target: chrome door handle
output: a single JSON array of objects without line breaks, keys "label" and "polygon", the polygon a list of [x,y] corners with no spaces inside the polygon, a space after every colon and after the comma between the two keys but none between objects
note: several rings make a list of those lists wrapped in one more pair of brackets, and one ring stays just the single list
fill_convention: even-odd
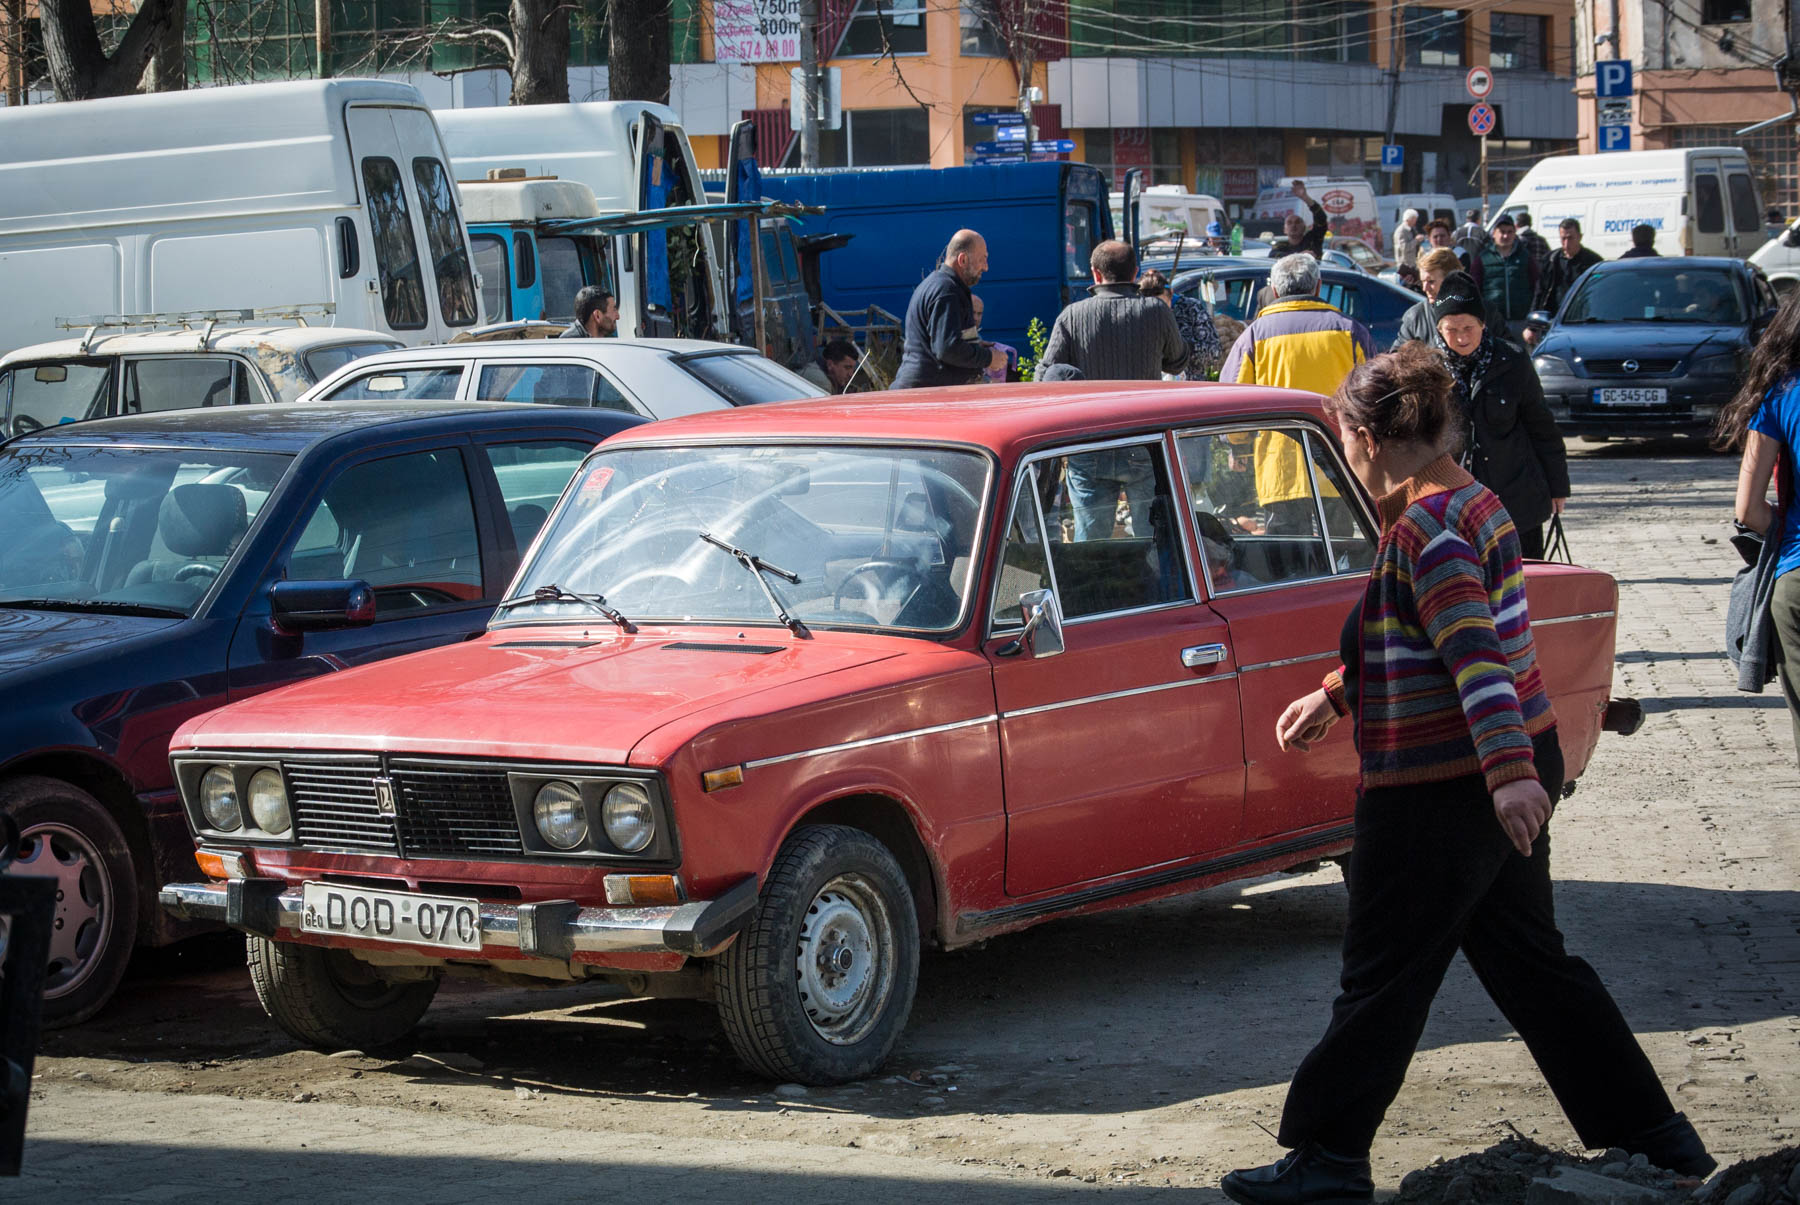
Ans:
[{"label": "chrome door handle", "polygon": [[1227,648],[1222,644],[1215,643],[1184,648],[1181,652],[1181,661],[1186,668],[1197,668],[1219,664],[1227,658]]}]

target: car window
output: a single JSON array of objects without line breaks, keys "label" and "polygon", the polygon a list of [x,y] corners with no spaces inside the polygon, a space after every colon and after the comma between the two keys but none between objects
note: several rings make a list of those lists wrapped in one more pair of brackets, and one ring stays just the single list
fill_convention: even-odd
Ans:
[{"label": "car window", "polygon": [[190,614],[232,557],[290,461],[286,455],[218,452],[210,449],[116,448],[75,444],[22,443],[0,450],[0,527],[8,536],[0,545],[0,599],[47,599],[60,609],[81,610],[84,604],[132,605],[180,614]]},{"label": "car window", "polygon": [[1243,322],[1248,322],[1255,317],[1254,309],[1256,292],[1264,282],[1260,277],[1238,277],[1225,282],[1225,299],[1222,310],[1226,315]]},{"label": "car window", "polygon": [[1360,309],[1360,295],[1355,288],[1341,283],[1325,282],[1320,285],[1318,296],[1320,300],[1332,306],[1348,317],[1358,317]]},{"label": "car window", "polygon": [[1739,233],[1759,232],[1762,228],[1762,213],[1757,203],[1755,192],[1749,176],[1742,172],[1730,172],[1726,178],[1735,231]]},{"label": "car window", "polygon": [[442,366],[396,367],[379,369],[357,376],[334,389],[323,401],[455,400],[465,367],[460,365]]},{"label": "car window", "polygon": [[234,376],[241,376],[234,361],[223,357],[200,358],[159,358],[125,360],[122,413],[132,414],[227,405],[246,399],[234,397]]},{"label": "car window", "polygon": [[1743,300],[1731,270],[1711,268],[1645,273],[1622,271],[1589,273],[1559,319],[1564,324],[1621,322],[1744,323]]},{"label": "car window", "polygon": [[1069,619],[1173,603],[1192,597],[1173,500],[1174,494],[1159,440],[1043,458],[1035,463],[1043,504],[1048,553],[1063,614]]},{"label": "car window", "polygon": [[391,158],[374,156],[363,159],[362,166],[385,318],[392,329],[422,329],[428,324],[423,281],[407,202],[398,167]]},{"label": "car window", "polygon": [[486,445],[482,448],[494,472],[517,549],[522,553],[534,538],[572,475],[592,448],[592,444],[567,441],[523,441]]},{"label": "car window", "polygon": [[992,628],[1022,626],[1023,618],[1019,601],[1021,594],[1051,588],[1047,542],[1044,537],[1041,517],[1037,465],[1031,465],[1025,471],[1002,548],[992,608]]},{"label": "car window", "polygon": [[454,327],[471,325],[477,320],[477,303],[462,226],[457,214],[454,190],[449,175],[441,161],[430,156],[413,159],[413,170],[437,284],[440,311],[446,325]]},{"label": "car window", "polygon": [[1201,541],[1210,587],[1214,595],[1368,569],[1373,560],[1374,540],[1350,493],[1335,454],[1315,432],[1286,428],[1247,428],[1233,431],[1185,435],[1178,440],[1180,460]]},{"label": "car window", "polygon": [[1767,311],[1778,307],[1779,300],[1768,281],[1760,274],[1754,277],[1754,284],[1757,300],[1757,306],[1759,310]]},{"label": "car window", "polygon": [[105,361],[61,361],[59,362],[14,365],[0,379],[0,392],[5,404],[5,426],[0,435],[11,436],[25,434],[42,428],[102,415],[106,412],[110,392],[111,364]]},{"label": "car window", "polygon": [[489,364],[481,369],[475,397],[479,400],[519,402],[610,409],[635,414],[640,413],[613,382],[595,368],[578,364]]},{"label": "car window", "polygon": [[753,353],[739,354],[710,353],[675,359],[676,363],[731,405],[738,406],[811,397],[825,396],[824,391],[792,373]]},{"label": "car window", "polygon": [[1702,233],[1724,233],[1723,199],[1718,175],[1713,174],[1697,174],[1694,179],[1695,217],[1698,230]]},{"label": "car window", "polygon": [[1065,276],[1072,280],[1085,280],[1090,277],[1089,262],[1096,239],[1095,207],[1091,202],[1068,198],[1065,202],[1064,218],[1065,232]]},{"label": "car window", "polygon": [[349,362],[365,356],[395,349],[396,343],[383,341],[379,342],[356,342],[316,348],[304,353],[303,360],[311,381],[315,383]]},{"label": "car window", "polygon": [[505,240],[493,234],[470,234],[470,241],[482,296],[483,308],[490,322],[510,321],[513,317],[511,305],[511,276],[507,258],[507,246]]},{"label": "car window", "polygon": [[290,559],[288,577],[299,580],[363,579],[375,589],[378,620],[482,599],[483,579],[474,509],[463,458],[456,449],[438,449],[364,462],[345,469],[330,483],[306,521]]},{"label": "car window", "polygon": [[586,284],[595,284],[611,292],[614,287],[609,273],[594,252],[591,243],[584,238],[564,236],[539,237],[537,242],[546,320],[573,321],[575,296]]}]

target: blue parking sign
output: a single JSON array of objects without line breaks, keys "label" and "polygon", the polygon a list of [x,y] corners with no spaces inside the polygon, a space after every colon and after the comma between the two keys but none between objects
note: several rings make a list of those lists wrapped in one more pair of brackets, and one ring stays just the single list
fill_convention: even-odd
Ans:
[{"label": "blue parking sign", "polygon": [[1632,63],[1628,60],[1599,60],[1595,64],[1595,95],[1599,98],[1629,97],[1633,95]]},{"label": "blue parking sign", "polygon": [[1383,171],[1398,171],[1403,170],[1404,162],[1403,146],[1396,144],[1383,144],[1381,151],[1381,166]]},{"label": "blue parking sign", "polygon": [[1630,127],[1625,125],[1602,125],[1597,127],[1598,133],[1598,151],[1602,152],[1631,150]]}]

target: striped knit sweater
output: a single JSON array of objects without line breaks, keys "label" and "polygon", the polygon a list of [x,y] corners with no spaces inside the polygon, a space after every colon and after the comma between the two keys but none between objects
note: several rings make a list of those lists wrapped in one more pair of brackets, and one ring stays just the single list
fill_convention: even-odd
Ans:
[{"label": "striped knit sweater", "polygon": [[[1384,531],[1363,601],[1356,735],[1364,787],[1430,783],[1481,772],[1491,792],[1507,782],[1535,776],[1531,738],[1554,725],[1554,716],[1538,670],[1529,623],[1520,548],[1513,524],[1495,495],[1444,456],[1377,502]],[[1342,668],[1325,677],[1325,688],[1340,716],[1348,711]]]}]

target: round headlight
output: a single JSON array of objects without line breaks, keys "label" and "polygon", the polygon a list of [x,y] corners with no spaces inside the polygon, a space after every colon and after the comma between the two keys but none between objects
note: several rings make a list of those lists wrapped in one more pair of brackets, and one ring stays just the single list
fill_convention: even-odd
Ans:
[{"label": "round headlight", "polygon": [[228,767],[214,766],[207,770],[200,781],[199,792],[202,811],[209,825],[217,831],[235,831],[242,826],[242,815],[234,778]]},{"label": "round headlight", "polygon": [[283,835],[291,828],[291,818],[283,782],[279,773],[272,769],[262,769],[253,775],[248,786],[248,801],[250,814],[259,829],[272,835]]},{"label": "round headlight", "polygon": [[544,840],[556,849],[573,849],[586,839],[588,832],[587,816],[578,789],[567,782],[550,782],[541,787],[534,798],[533,809],[534,821]]},{"label": "round headlight", "polygon": [[609,789],[603,801],[602,818],[607,839],[618,850],[625,853],[636,853],[647,847],[655,836],[655,818],[647,790],[637,783],[620,783]]}]

